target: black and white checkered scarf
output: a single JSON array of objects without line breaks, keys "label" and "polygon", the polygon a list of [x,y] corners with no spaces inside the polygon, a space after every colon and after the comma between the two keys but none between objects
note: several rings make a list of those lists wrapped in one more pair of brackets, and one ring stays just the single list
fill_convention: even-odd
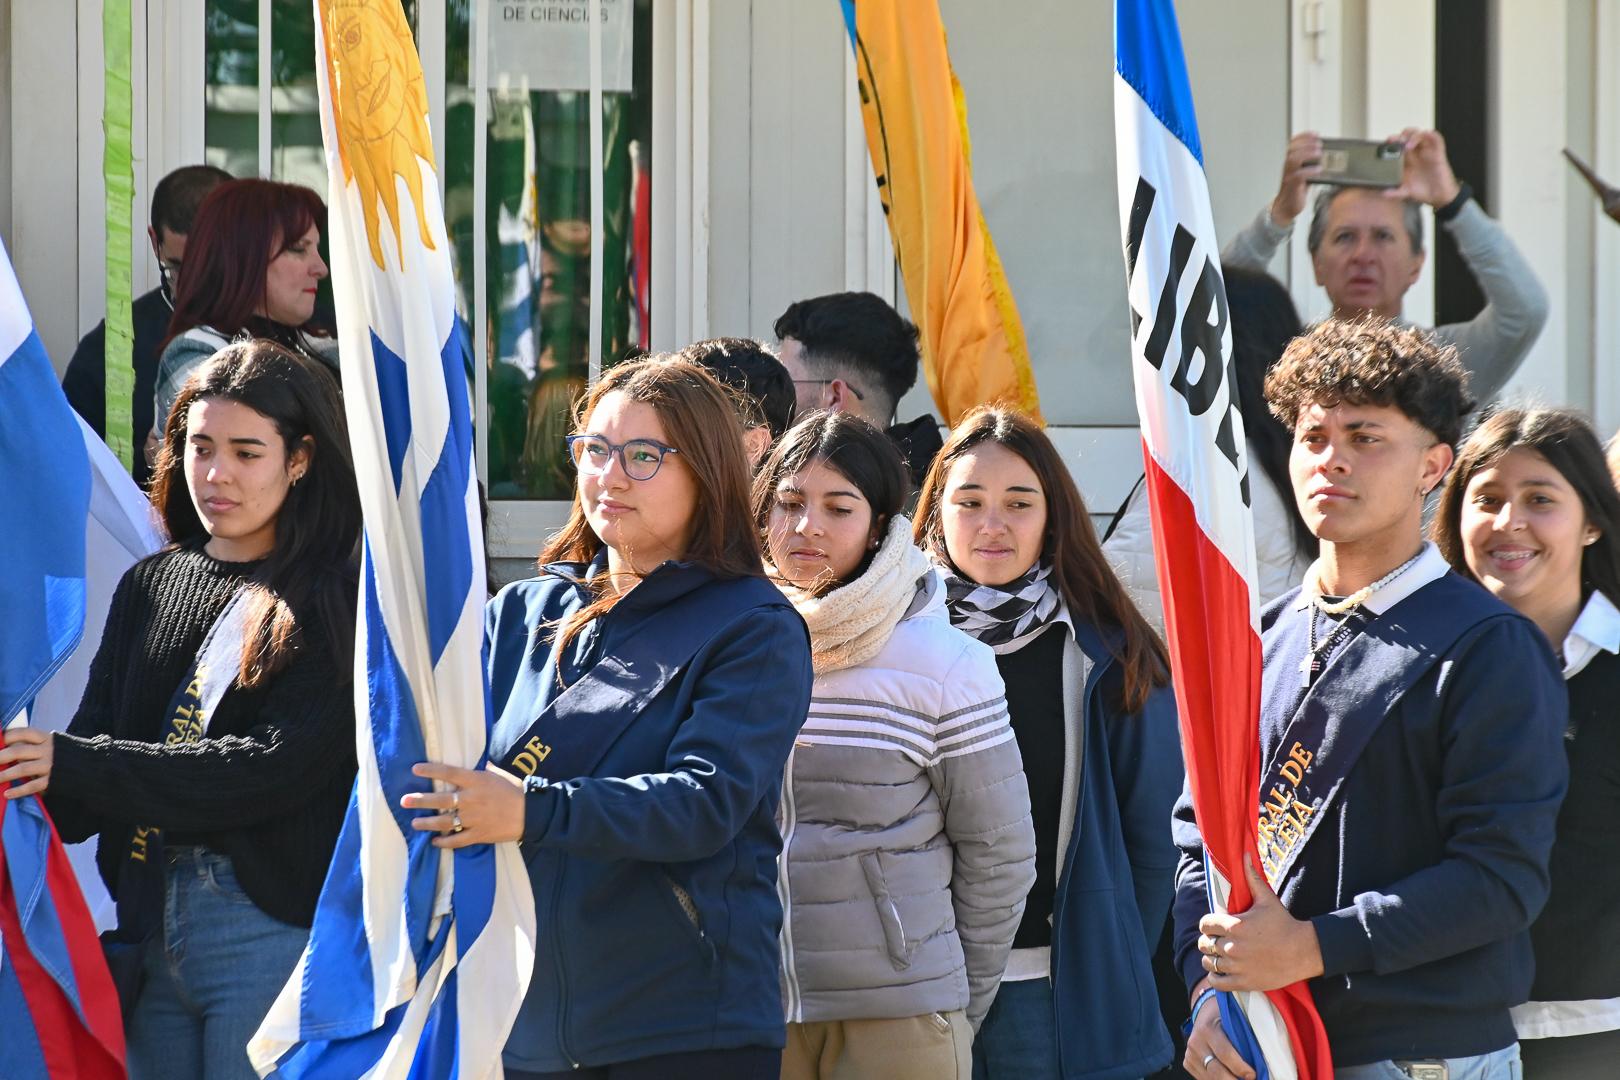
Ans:
[{"label": "black and white checkered scarf", "polygon": [[985,586],[962,577],[949,567],[941,568],[947,587],[947,604],[951,623],[1000,653],[1012,651],[1055,620],[1067,621],[1067,614],[1060,595],[1050,582],[1051,568],[1048,563],[1040,562],[1019,578],[1000,586]]}]

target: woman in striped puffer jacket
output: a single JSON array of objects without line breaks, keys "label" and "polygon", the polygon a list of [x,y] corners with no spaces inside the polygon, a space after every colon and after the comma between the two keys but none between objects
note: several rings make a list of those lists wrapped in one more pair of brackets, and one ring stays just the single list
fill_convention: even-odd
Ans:
[{"label": "woman in striped puffer jacket", "polygon": [[972,1034],[991,1005],[1034,874],[1034,843],[1027,789],[992,651],[949,624],[943,580],[912,541],[902,509],[907,483],[900,456],[882,432],[847,414],[814,414],[784,436],[755,481],[755,507],[778,582],[810,627],[815,678],[810,713],[786,767],[781,810],[782,977],[788,1032],[783,1078],[839,1076],[969,1078]]}]

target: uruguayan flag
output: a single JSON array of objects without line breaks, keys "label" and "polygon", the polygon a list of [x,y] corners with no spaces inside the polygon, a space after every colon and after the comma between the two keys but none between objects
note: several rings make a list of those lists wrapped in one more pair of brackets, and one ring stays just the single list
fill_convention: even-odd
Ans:
[{"label": "uruguayan flag", "polygon": [[[5,476],[4,499],[0,501],[0,673],[0,728],[22,714],[83,639],[86,602],[86,534],[91,496],[91,466],[80,424],[68,404],[33,324],[5,249],[0,244],[0,476]],[[0,1015],[7,1017],[0,1039],[0,1076],[25,1080],[50,1076],[111,1077],[124,1075],[124,1042],[116,995],[70,863],[38,798],[0,803]]]},{"label": "uruguayan flag", "polygon": [[[1228,312],[1192,96],[1172,0],[1115,0],[1115,115],[1119,198],[1131,318],[1133,377],[1142,429],[1148,490],[1189,782],[1206,854],[1211,910],[1247,909],[1250,899],[1241,867],[1245,851],[1259,864],[1255,838],[1260,770],[1257,730],[1261,661],[1245,439],[1228,365],[1231,343]],[[1326,1040],[1307,988],[1299,983],[1271,993],[1218,994],[1223,1029],[1263,1080],[1307,1080],[1332,1073]]]},{"label": "uruguayan flag", "polygon": [[6,616],[4,647],[0,649],[0,726],[21,712],[78,645],[83,632],[86,590],[85,528],[92,486],[89,458],[75,418],[35,329],[7,254],[0,245],[0,431],[0,475],[5,476],[5,495],[0,507],[0,612]]},{"label": "uruguayan flag", "polygon": [[403,794],[428,789],[409,769],[426,759],[474,769],[483,766],[490,720],[481,659],[485,575],[464,367],[464,332],[456,313],[449,243],[439,199],[422,68],[398,0],[316,0],[317,73],[330,188],[330,246],[347,416],[365,523],[355,682],[359,769],[356,787],[315,917],[307,950],[248,1050],[259,1074],[286,1077],[500,1077],[500,1053],[527,987],[533,961],[535,922],[531,887],[515,844],[437,850],[400,807]]}]

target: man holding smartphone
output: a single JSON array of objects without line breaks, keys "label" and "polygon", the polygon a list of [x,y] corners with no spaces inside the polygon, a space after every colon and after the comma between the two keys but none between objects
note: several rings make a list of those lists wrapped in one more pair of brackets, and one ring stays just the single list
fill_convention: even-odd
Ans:
[{"label": "man holding smartphone", "polygon": [[[1307,241],[1317,279],[1341,318],[1372,312],[1400,321],[1405,293],[1417,279],[1425,260],[1421,204],[1433,207],[1435,220],[1452,234],[1464,261],[1486,295],[1486,307],[1471,321],[1434,327],[1433,333],[1442,343],[1455,345],[1471,377],[1471,388],[1484,402],[1494,398],[1525,357],[1547,319],[1548,301],[1544,290],[1520,251],[1474,199],[1471,187],[1455,177],[1440,133],[1410,128],[1390,140],[1404,149],[1400,183],[1392,188],[1334,185],[1323,188],[1316,197]],[[1305,209],[1310,184],[1323,182],[1323,139],[1315,132],[1302,132],[1289,141],[1277,194],[1252,222],[1229,241],[1222,255],[1227,264],[1262,271],[1292,234],[1294,222]]]}]

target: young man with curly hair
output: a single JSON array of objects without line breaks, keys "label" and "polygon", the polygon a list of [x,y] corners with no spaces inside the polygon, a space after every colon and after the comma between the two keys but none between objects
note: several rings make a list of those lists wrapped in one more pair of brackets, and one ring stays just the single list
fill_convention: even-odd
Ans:
[{"label": "young man with curly hair", "polygon": [[1261,785],[1257,828],[1261,866],[1244,868],[1257,901],[1240,916],[1210,912],[1201,839],[1187,797],[1177,807],[1173,829],[1183,854],[1176,883],[1176,956],[1195,1004],[1185,1064],[1196,1080],[1249,1080],[1255,1075],[1229,1042],[1209,991],[1269,990],[1307,979],[1328,1035],[1339,1079],[1502,1080],[1517,1075],[1518,1049],[1509,1010],[1527,997],[1534,969],[1527,929],[1548,896],[1547,862],[1568,773],[1562,744],[1565,692],[1551,649],[1535,625],[1453,571],[1421,534],[1424,497],[1444,479],[1470,402],[1456,352],[1423,332],[1372,318],[1326,322],[1292,342],[1265,382],[1268,407],[1295,434],[1289,469],[1298,508],[1320,545],[1301,588],[1279,598],[1262,615]]}]

